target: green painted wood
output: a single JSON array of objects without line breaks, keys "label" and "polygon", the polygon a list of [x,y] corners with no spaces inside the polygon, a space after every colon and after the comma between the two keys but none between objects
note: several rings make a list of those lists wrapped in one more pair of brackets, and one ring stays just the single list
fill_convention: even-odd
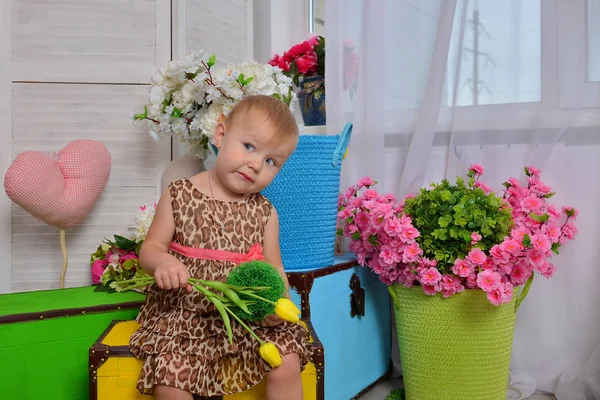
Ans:
[{"label": "green painted wood", "polygon": [[[88,350],[113,320],[130,320],[135,318],[139,309],[131,309],[97,312],[89,312],[73,316],[0,324],[0,382],[2,382],[2,400],[40,399],[49,400],[85,400],[89,397],[88,374]],[[0,316],[105,305],[125,303],[143,300],[144,296],[136,293],[115,293],[93,292],[94,287],[80,288],[0,295]]]}]

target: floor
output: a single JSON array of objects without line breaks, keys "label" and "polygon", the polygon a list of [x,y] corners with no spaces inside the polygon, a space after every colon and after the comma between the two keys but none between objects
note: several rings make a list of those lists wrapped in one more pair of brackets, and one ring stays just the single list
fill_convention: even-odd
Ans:
[{"label": "floor", "polygon": [[[401,382],[400,378],[391,378],[387,380],[380,383],[374,387],[367,393],[359,398],[361,400],[385,400],[385,397],[393,390],[401,386]],[[555,397],[552,395],[538,394],[534,394],[533,396],[527,398],[526,400],[555,400]]]}]

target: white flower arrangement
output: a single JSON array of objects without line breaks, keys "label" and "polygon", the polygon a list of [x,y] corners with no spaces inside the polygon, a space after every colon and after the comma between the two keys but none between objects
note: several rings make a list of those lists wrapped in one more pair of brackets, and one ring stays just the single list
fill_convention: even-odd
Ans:
[{"label": "white flower arrangement", "polygon": [[135,218],[135,224],[127,229],[132,233],[131,239],[136,242],[142,242],[145,238],[154,217],[157,205],[153,204],[154,205],[145,205],[140,207]]},{"label": "white flower arrangement", "polygon": [[151,78],[151,86],[149,102],[144,108],[143,113],[133,115],[133,121],[145,121],[149,130],[149,134],[156,140],[165,136],[175,135],[189,145],[191,154],[204,158],[210,141],[218,123],[223,122],[235,104],[246,95],[268,95],[280,99],[291,107],[295,96],[292,90],[292,80],[284,74],[279,67],[252,61],[215,69],[216,55],[209,56],[202,51],[186,55],[174,61],[170,61]]}]

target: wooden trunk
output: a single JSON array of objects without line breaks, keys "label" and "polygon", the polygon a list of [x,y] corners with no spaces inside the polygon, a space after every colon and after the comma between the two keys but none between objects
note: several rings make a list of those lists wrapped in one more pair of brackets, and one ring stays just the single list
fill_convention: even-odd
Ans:
[{"label": "wooden trunk", "polygon": [[29,399],[63,400],[72,399],[85,399],[88,394],[87,354],[90,346],[113,319],[134,319],[145,296],[137,293],[108,294],[104,292],[94,292],[94,286],[80,288],[43,291],[0,295],[0,380],[2,384],[2,399],[12,400]]},{"label": "wooden trunk", "polygon": [[[129,339],[139,326],[136,321],[113,321],[106,330],[98,339],[89,350],[89,374],[90,400],[109,400],[116,399],[139,400],[152,399],[154,396],[141,395],[135,387],[142,367],[143,361],[134,357],[129,350]],[[323,349],[309,321],[303,322],[310,332],[314,355],[313,359],[306,367],[302,374],[302,380],[304,392],[304,400],[317,400],[317,385],[322,382],[322,361]],[[224,396],[221,400],[265,400],[265,388],[264,381],[249,390],[237,394]]]}]

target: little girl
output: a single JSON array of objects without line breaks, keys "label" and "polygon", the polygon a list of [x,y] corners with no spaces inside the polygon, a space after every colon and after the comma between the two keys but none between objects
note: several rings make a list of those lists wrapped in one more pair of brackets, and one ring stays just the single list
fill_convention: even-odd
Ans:
[{"label": "little girl", "polygon": [[191,400],[194,394],[201,396],[219,396],[243,391],[258,383],[266,377],[267,400],[302,400],[302,388],[300,374],[310,355],[307,333],[301,325],[285,322],[275,315],[267,317],[261,324],[248,324],[261,339],[276,344],[282,356],[282,364],[274,369],[259,356],[259,344],[238,324],[232,320],[233,344],[229,343],[226,330],[219,313],[207,299],[188,285],[188,277],[224,281],[236,264],[222,254],[238,256],[261,249],[265,260],[276,267],[287,284],[279,248],[279,224],[276,209],[259,192],[271,183],[295,148],[298,140],[298,129],[293,115],[283,102],[268,96],[248,96],[241,100],[214,132],[214,144],[219,150],[214,169],[171,183],[159,201],[153,221],[140,252],[140,262],[146,272],[155,277],[156,283],[151,288],[136,320],[142,325],[131,337],[130,347],[134,356],[145,359],[137,387],[142,394],[155,394],[158,400]]}]

